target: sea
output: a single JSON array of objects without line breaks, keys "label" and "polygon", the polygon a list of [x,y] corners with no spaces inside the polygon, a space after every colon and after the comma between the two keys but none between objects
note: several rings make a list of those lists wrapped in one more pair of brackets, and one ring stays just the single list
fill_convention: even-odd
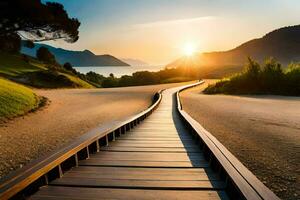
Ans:
[{"label": "sea", "polygon": [[91,71],[95,72],[104,76],[109,76],[111,72],[112,73],[113,73],[115,77],[120,77],[124,75],[132,75],[132,73],[139,71],[145,71],[156,72],[162,69],[164,69],[165,66],[163,65],[159,65],[155,66],[151,65],[148,65],[144,66],[88,66],[74,67],[76,70],[80,72],[85,74]]}]

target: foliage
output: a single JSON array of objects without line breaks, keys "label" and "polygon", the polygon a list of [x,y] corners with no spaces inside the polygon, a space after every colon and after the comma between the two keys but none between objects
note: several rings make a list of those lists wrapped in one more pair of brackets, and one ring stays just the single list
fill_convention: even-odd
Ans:
[{"label": "foliage", "polygon": [[0,51],[10,53],[18,53],[20,51],[21,47],[21,39],[19,35],[15,34],[11,34],[9,35],[5,35],[1,36],[0,34]]},{"label": "foliage", "polygon": [[0,78],[0,121],[17,116],[22,115],[38,107],[39,103],[39,98],[35,95],[31,89],[4,79]]},{"label": "foliage", "polygon": [[45,47],[41,47],[37,50],[36,55],[36,57],[41,61],[48,63],[54,64],[56,63],[55,56]]},{"label": "foliage", "polygon": [[77,72],[69,62],[68,62],[64,64],[63,67],[64,69],[74,74],[77,74]]},{"label": "foliage", "polygon": [[31,72],[23,74],[13,79],[24,84],[32,86],[38,88],[92,88],[92,86],[79,78],[71,75],[51,70],[43,70],[41,71]]},{"label": "foliage", "polygon": [[56,39],[63,39],[68,42],[72,43],[78,41],[78,29],[81,23],[76,19],[70,18],[62,5],[58,3],[50,2],[44,4],[39,0],[1,0],[0,7],[0,51],[11,53],[19,53],[21,46],[21,39],[26,40],[25,45],[30,48],[34,47],[33,41],[44,41]]},{"label": "foliage", "polygon": [[108,77],[103,80],[101,85],[103,85],[101,86],[105,88],[112,87],[117,87],[119,86],[118,81],[119,80],[115,78],[110,76],[111,77]]},{"label": "foliage", "polygon": [[0,14],[0,21],[1,25],[0,30],[0,37],[18,34],[22,37],[28,40],[37,41],[41,41],[57,39],[63,38],[66,42],[76,42],[78,39],[78,30],[80,23],[77,19],[69,18],[68,14],[64,9],[63,5],[53,2],[47,2],[44,4],[39,0],[2,0],[0,6],[1,13]]},{"label": "foliage", "polygon": [[183,77],[177,76],[179,77],[174,77],[162,80],[162,83],[170,83],[181,82],[185,82],[193,80],[189,77]]},{"label": "foliage", "polygon": [[228,94],[265,94],[288,95],[300,95],[300,64],[291,64],[287,70],[283,71],[281,65],[275,60],[271,58],[265,61],[264,65],[262,67],[256,62],[249,58],[248,63],[244,72],[237,74],[233,76],[228,79],[224,79],[218,82],[214,85],[208,86],[204,91],[204,93],[209,94],[223,93]]},{"label": "foliage", "polygon": [[178,69],[174,68],[175,69],[165,69],[158,71],[160,72],[139,71],[134,73],[130,76],[129,75],[125,75],[120,78],[115,78],[114,76],[110,76],[104,79],[103,80],[101,84],[102,87],[122,87],[129,86],[148,85],[165,83],[178,82],[189,81],[191,80],[198,79],[198,77],[191,73],[185,73],[185,76],[179,76],[183,74],[182,69]]},{"label": "foliage", "polygon": [[90,83],[91,82],[101,85],[101,83],[105,78],[104,76],[91,71],[89,72],[85,75],[86,81],[87,79]]}]

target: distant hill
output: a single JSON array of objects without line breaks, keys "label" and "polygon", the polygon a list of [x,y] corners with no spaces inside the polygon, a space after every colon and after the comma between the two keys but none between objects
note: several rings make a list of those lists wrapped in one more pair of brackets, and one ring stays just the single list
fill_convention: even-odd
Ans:
[{"label": "distant hill", "polygon": [[272,57],[279,61],[281,64],[286,65],[293,61],[298,63],[300,60],[300,25],[296,25],[282,28],[275,30],[267,34],[261,38],[251,40],[231,50],[227,51],[215,52],[203,53],[195,56],[191,58],[183,57],[175,61],[168,65],[168,67],[185,66],[189,65],[202,67],[204,75],[215,75],[219,76],[226,75],[231,73],[240,71],[248,56],[260,62],[264,61],[267,57]]},{"label": "distant hill", "polygon": [[132,66],[145,66],[149,65],[149,64],[141,60],[137,59],[126,58],[122,58],[121,60],[126,63],[127,63]]},{"label": "distant hill", "polygon": [[90,51],[89,50],[79,51],[75,51],[67,50],[60,48],[56,48],[49,45],[41,44],[35,44],[35,48],[31,49],[23,46],[21,50],[22,53],[25,54],[35,57],[37,49],[43,46],[49,49],[50,52],[54,54],[57,61],[61,64],[63,64],[67,62],[71,63],[74,66],[128,66],[130,65],[120,60],[113,56],[109,55],[96,55]]}]

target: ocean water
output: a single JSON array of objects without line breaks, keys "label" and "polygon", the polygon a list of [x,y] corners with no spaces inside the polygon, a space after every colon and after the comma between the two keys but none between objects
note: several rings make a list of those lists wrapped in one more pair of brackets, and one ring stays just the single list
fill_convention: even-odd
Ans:
[{"label": "ocean water", "polygon": [[132,73],[139,71],[146,71],[155,72],[160,70],[164,68],[164,66],[152,66],[148,65],[150,66],[98,66],[100,67],[95,66],[89,67],[90,66],[80,67],[74,67],[76,70],[84,74],[90,71],[92,71],[105,76],[109,76],[110,73],[113,73],[115,77],[120,77],[124,75],[132,75]]}]

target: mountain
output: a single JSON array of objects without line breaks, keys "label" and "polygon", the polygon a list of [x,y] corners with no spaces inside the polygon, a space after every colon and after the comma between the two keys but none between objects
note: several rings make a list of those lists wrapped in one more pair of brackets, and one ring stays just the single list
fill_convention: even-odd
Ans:
[{"label": "mountain", "polygon": [[[204,53],[196,55],[192,58],[182,57],[168,65],[168,67],[189,66],[189,65],[202,67],[205,75],[216,74],[226,74],[239,71],[242,69],[247,57],[249,56],[254,59],[260,62],[264,61],[267,58],[272,57],[279,61],[281,64],[286,65],[293,61],[294,62],[300,62],[300,25],[296,25],[282,28],[275,30],[267,34],[261,38],[251,40],[233,49],[228,51],[214,52]],[[218,72],[216,70],[222,70]]]},{"label": "mountain", "polygon": [[30,49],[31,48],[24,47],[22,44],[21,53],[29,55],[35,57],[37,49],[43,46],[44,47],[48,48],[48,49],[55,57],[58,63],[63,64],[67,62],[71,63],[74,66],[79,66],[77,67],[84,66],[128,66],[130,65],[120,60],[113,56],[109,55],[96,55],[90,51],[89,50],[79,51],[75,51],[67,50],[60,48],[56,48],[49,45],[43,44],[38,44],[36,43],[34,48]]},{"label": "mountain", "polygon": [[149,64],[141,60],[137,59],[126,58],[122,58],[121,60],[126,63],[127,63],[132,66],[145,66],[149,65]]}]

